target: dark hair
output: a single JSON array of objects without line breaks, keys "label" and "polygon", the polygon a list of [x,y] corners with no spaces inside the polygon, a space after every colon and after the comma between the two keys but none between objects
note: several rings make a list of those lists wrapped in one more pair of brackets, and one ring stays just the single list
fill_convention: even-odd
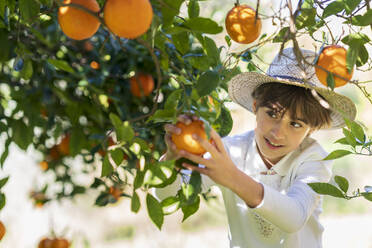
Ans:
[{"label": "dark hair", "polygon": [[[252,96],[256,101],[256,111],[260,107],[268,107],[273,108],[273,106],[279,107],[281,112],[282,110],[286,111],[289,110],[290,117],[294,120],[297,119],[301,119],[313,128],[319,129],[325,127],[330,126],[331,122],[331,111],[322,106],[319,102],[313,95],[310,89],[281,83],[272,82],[263,84],[258,87],[252,92]],[[325,99],[319,95],[323,100]]]}]

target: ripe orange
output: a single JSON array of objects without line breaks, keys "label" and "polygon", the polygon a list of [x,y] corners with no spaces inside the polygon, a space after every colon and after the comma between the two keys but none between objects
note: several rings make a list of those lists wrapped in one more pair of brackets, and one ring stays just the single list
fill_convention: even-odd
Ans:
[{"label": "ripe orange", "polygon": [[188,125],[187,125],[181,122],[176,122],[176,126],[181,129],[181,134],[172,134],[171,138],[173,142],[176,146],[178,150],[183,150],[187,151],[196,155],[201,155],[205,153],[207,151],[200,145],[201,144],[192,138],[192,134],[196,134],[197,135],[203,139],[207,140],[207,135],[205,131],[203,126],[203,122],[200,120],[195,120],[197,121],[193,121]]},{"label": "ripe orange", "polygon": [[58,160],[60,158],[60,154],[58,150],[58,146],[56,145],[54,145],[49,151],[49,153],[48,160],[53,161]]},{"label": "ripe orange", "polygon": [[6,232],[6,229],[3,223],[0,221],[0,239],[1,241]]},{"label": "ripe orange", "polygon": [[52,240],[48,238],[44,238],[39,242],[38,247],[39,248],[53,248],[53,240]]},{"label": "ripe orange", "polygon": [[[335,45],[331,45],[324,48],[321,53],[318,59],[317,64],[318,65],[332,73],[334,77],[335,87],[339,87],[345,85],[348,81],[336,76],[338,75],[349,80],[351,79],[353,74],[353,70],[349,73],[346,66],[346,58],[347,50],[341,46]],[[315,71],[317,76],[319,80],[323,85],[327,86],[327,80],[328,72],[318,67],[315,67]]]},{"label": "ripe orange", "polygon": [[44,161],[39,162],[39,165],[42,170],[45,171],[47,170],[49,166],[48,167],[48,162],[44,160]]},{"label": "ripe orange", "polygon": [[262,25],[260,18],[256,18],[256,11],[249,6],[245,5],[237,5],[231,9],[228,13],[225,20],[225,24],[226,30],[229,35],[231,39],[239,43],[248,44],[252,42],[257,39],[260,34]]},{"label": "ripe orange", "polygon": [[93,69],[98,70],[100,68],[100,64],[98,62],[94,61],[93,60],[90,64],[90,67]]},{"label": "ripe orange", "polygon": [[119,199],[122,193],[121,189],[117,187],[113,186],[112,185],[109,189],[109,194],[111,195],[117,200]]},{"label": "ripe orange", "polygon": [[51,247],[56,248],[68,248],[70,246],[69,241],[63,238],[57,238],[53,240],[53,246]]},{"label": "ripe orange", "polygon": [[150,95],[154,88],[154,82],[153,78],[150,74],[146,74],[140,73],[130,78],[130,89],[132,94],[137,97],[146,96]]},{"label": "ripe orange", "polygon": [[63,138],[61,142],[57,145],[57,148],[60,154],[65,155],[69,155],[70,151],[69,149],[70,143],[69,145],[70,139],[70,135],[68,134],[66,134]]},{"label": "ripe orange", "polygon": [[[63,32],[69,37],[76,40],[81,40],[89,38],[94,35],[99,28],[100,22],[97,18],[81,9],[75,7],[69,6],[59,7],[58,16],[58,21]],[[101,10],[96,0],[64,0],[62,4],[76,4],[80,5],[85,8],[97,13]]]},{"label": "ripe orange", "polygon": [[104,9],[104,19],[105,23],[110,30],[112,32],[118,36],[123,38],[134,39],[145,33],[149,28],[151,24],[153,15],[152,7],[149,0],[107,0]]}]

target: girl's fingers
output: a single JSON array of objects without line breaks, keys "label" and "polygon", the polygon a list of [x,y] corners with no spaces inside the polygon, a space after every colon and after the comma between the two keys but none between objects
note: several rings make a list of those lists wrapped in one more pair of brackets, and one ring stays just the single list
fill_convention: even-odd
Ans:
[{"label": "girl's fingers", "polygon": [[164,127],[165,131],[168,133],[180,134],[181,133],[181,129],[174,125],[170,124],[165,124]]},{"label": "girl's fingers", "polygon": [[198,135],[194,134],[192,136],[193,140],[194,139],[199,142],[199,143],[206,151],[210,153],[212,157],[216,158],[218,156],[219,152],[214,145],[208,142],[208,140],[200,138]]},{"label": "girl's fingers", "polygon": [[219,151],[224,153],[225,155],[226,153],[226,151],[221,138],[219,134],[212,128],[211,131],[211,137],[213,140],[216,146]]},{"label": "girl's fingers", "polygon": [[192,121],[191,117],[187,115],[183,114],[181,116],[180,114],[177,118],[177,120],[187,125],[189,125]]},{"label": "girl's fingers", "polygon": [[180,150],[179,153],[182,157],[186,158],[198,164],[201,164],[206,165],[206,162],[209,160],[206,160],[202,157],[199,155],[195,155],[184,150]]},{"label": "girl's fingers", "polygon": [[208,171],[207,168],[203,168],[196,166],[186,163],[182,163],[182,165],[186,168],[190,170],[199,172],[199,173],[207,175]]}]

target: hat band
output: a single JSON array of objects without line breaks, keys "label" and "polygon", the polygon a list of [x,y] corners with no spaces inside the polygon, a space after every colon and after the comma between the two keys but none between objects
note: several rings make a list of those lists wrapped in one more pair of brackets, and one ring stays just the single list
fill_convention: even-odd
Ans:
[{"label": "hat band", "polygon": [[[270,75],[271,77],[285,79],[292,81],[299,82],[305,84],[304,80],[299,78],[294,77],[285,75]],[[309,81],[310,82],[306,82],[313,86],[315,86],[315,84]]]}]

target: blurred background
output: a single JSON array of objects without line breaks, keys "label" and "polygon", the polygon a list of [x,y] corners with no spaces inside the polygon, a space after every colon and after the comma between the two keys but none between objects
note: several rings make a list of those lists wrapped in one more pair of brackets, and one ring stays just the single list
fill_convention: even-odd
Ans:
[{"label": "blurred background", "polygon": [[[201,210],[181,224],[182,213],[166,216],[162,231],[158,230],[148,217],[146,209],[142,207],[137,215],[130,212],[130,201],[123,196],[117,203],[101,208],[93,206],[97,196],[97,192],[89,192],[83,196],[78,195],[74,201],[49,202],[41,208],[37,208],[30,199],[30,192],[40,186],[44,180],[48,180],[48,174],[43,173],[39,165],[41,155],[30,148],[26,154],[13,145],[10,149],[10,154],[0,174],[1,178],[9,175],[10,179],[3,189],[7,197],[6,205],[0,214],[0,218],[7,225],[7,232],[3,240],[0,244],[0,248],[32,248],[36,247],[41,238],[49,235],[52,231],[73,241],[72,247],[113,248],[121,247],[142,248],[158,248],[176,247],[180,248],[197,247],[210,247],[217,248],[228,247],[227,228],[227,221],[220,195],[218,189],[213,189],[212,193],[216,195],[216,199],[201,202]],[[324,197],[324,211],[321,217],[321,221],[325,228],[324,237],[324,247],[345,247],[372,248],[372,202],[359,198],[348,201],[331,197]],[[367,185],[372,185],[372,157],[350,155],[335,161],[333,169],[334,174],[346,177],[350,183],[350,192]],[[367,129],[368,134],[372,136],[372,131],[367,128],[372,126],[371,105],[355,86],[347,85],[335,91],[349,96],[357,105],[358,111],[357,120],[361,121]],[[210,16],[222,26],[227,11],[233,7],[234,1],[201,1],[200,6],[204,16]],[[231,135],[255,128],[254,116],[231,102],[228,106],[232,113],[234,124]],[[342,130],[328,132],[320,131],[313,135],[329,153],[339,147],[333,142],[342,137]],[[256,62],[265,70],[279,48],[277,45],[269,45],[259,50],[260,60]],[[267,1],[261,1],[261,13],[268,14],[280,1]],[[226,32],[212,37],[218,45],[225,45],[224,37]],[[299,42],[303,48],[314,49],[314,44],[305,38]],[[263,29],[266,33],[275,28],[269,20],[263,20]],[[372,75],[367,73],[356,72],[353,78],[371,79]],[[234,44],[230,49],[241,51],[247,47]],[[72,162],[76,167],[81,166],[82,161],[76,160]],[[3,136],[0,140],[0,152],[3,152]],[[83,177],[78,179],[82,182],[92,180]],[[240,1],[255,6],[255,2]],[[332,27],[337,33],[337,22]],[[372,86],[366,89],[372,92]]]}]

